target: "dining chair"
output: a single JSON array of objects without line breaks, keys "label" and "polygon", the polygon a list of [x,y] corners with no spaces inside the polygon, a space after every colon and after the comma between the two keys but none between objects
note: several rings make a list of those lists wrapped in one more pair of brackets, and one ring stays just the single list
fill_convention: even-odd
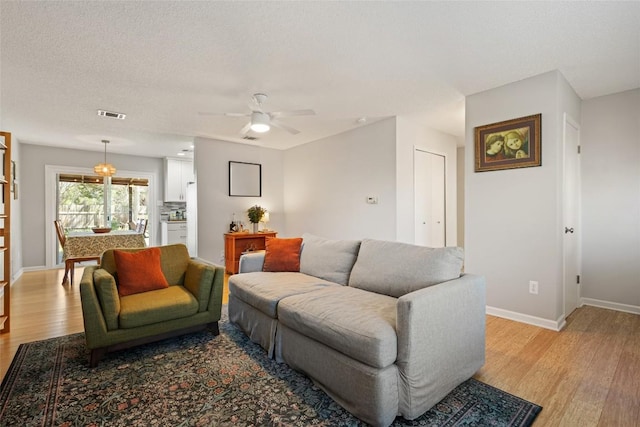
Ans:
[{"label": "dining chair", "polygon": [[[69,257],[64,260],[65,265],[65,269],[64,276],[62,282],[63,286],[68,280],[69,272],[70,274],[70,284],[73,285],[75,263],[87,261],[100,261],[100,256],[89,256],[87,257]],[[54,223],[58,240],[64,252],[64,246],[66,241],[66,237],[64,229],[60,220],[54,220]]]},{"label": "dining chair", "polygon": [[148,220],[146,219],[140,219],[137,224],[136,231],[137,233],[141,234],[145,234],[147,226]]}]

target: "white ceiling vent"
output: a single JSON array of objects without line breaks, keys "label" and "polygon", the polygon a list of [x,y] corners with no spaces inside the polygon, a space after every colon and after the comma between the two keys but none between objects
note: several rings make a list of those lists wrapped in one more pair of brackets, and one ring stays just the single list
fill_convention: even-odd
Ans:
[{"label": "white ceiling vent", "polygon": [[123,120],[126,118],[126,115],[122,113],[112,112],[104,110],[97,110],[98,117],[99,116],[111,118]]}]

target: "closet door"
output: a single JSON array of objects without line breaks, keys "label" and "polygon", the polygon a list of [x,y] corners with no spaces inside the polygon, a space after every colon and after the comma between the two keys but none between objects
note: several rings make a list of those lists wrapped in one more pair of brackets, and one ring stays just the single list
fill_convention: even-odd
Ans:
[{"label": "closet door", "polygon": [[446,243],[445,183],[445,156],[415,149],[414,161],[415,187],[415,244],[430,247],[444,247]]}]

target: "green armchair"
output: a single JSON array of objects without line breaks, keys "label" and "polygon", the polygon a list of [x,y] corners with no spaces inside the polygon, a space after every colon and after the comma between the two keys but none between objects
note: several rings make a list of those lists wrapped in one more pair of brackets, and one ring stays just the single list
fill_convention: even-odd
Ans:
[{"label": "green armchair", "polygon": [[[118,278],[114,254],[114,250],[108,250],[103,253],[100,266],[89,266],[85,268],[80,287],[86,345],[90,352],[89,363],[91,367],[95,367],[106,352],[114,351],[208,328],[217,336],[219,332],[218,325],[221,315],[224,270],[222,267],[204,263],[190,258],[186,246],[181,244],[160,247],[160,258],[161,268],[170,287],[120,297],[117,287]],[[119,249],[130,253],[145,249]]]}]

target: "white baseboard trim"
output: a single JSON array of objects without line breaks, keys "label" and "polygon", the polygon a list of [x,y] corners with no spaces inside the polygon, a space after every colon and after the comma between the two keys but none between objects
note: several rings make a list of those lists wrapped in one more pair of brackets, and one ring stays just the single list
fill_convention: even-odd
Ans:
[{"label": "white baseboard trim", "polygon": [[486,306],[486,313],[490,315],[536,326],[556,331],[560,331],[566,324],[564,317],[563,315],[555,321],[515,312],[489,306]]},{"label": "white baseboard trim", "polygon": [[24,268],[21,268],[12,276],[11,281],[12,279],[12,283],[16,281],[16,280],[20,278],[24,271]]},{"label": "white baseboard trim", "polygon": [[635,314],[640,314],[640,306],[629,305],[620,303],[605,301],[596,299],[588,298],[581,298],[581,304],[586,305],[608,309]]},{"label": "white baseboard trim", "polygon": [[[60,268],[60,266],[49,267],[42,265],[43,266],[39,266],[25,267],[21,269],[23,272],[38,271],[54,269]],[[61,267],[64,268],[64,266]]]}]

